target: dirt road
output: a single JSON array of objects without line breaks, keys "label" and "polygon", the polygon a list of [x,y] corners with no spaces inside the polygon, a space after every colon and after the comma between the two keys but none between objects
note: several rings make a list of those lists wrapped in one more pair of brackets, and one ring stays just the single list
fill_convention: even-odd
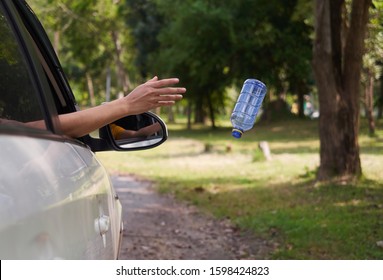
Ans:
[{"label": "dirt road", "polygon": [[131,176],[112,176],[112,180],[119,196],[124,209],[124,238],[120,255],[120,259],[148,260],[183,260],[204,260],[209,259],[213,260],[248,259],[266,259],[271,247],[263,240],[258,239],[251,235],[241,232],[226,220],[220,221],[199,212],[195,207],[175,201],[172,197],[157,194],[154,190],[151,182],[140,180]]}]

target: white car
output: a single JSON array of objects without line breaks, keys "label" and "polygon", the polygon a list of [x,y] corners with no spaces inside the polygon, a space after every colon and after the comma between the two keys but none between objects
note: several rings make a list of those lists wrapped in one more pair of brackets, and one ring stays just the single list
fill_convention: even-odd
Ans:
[{"label": "white car", "polygon": [[[121,204],[113,188],[107,172],[95,156],[95,152],[110,150],[126,151],[151,148],[159,145],[167,139],[167,130],[165,124],[155,115],[151,113],[128,117],[118,121],[118,126],[139,128],[158,122],[162,128],[156,134],[145,138],[114,140],[109,126],[102,128],[98,139],[88,135],[79,139],[71,139],[60,133],[57,115],[76,111],[76,102],[63,71],[46,34],[36,17],[23,0],[0,0],[0,244],[0,259],[117,259],[120,246],[123,227]],[[35,121],[43,121],[45,128],[32,128],[23,124]]]}]

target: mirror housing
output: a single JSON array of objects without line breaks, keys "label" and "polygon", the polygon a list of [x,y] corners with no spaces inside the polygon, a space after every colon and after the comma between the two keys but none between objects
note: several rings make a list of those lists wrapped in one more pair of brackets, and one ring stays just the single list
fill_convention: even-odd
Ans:
[{"label": "mirror housing", "polygon": [[107,142],[109,149],[107,150],[128,151],[141,150],[154,148],[167,140],[168,134],[167,127],[160,117],[150,111],[142,114],[124,117],[104,127],[100,128],[99,133],[100,138]]}]

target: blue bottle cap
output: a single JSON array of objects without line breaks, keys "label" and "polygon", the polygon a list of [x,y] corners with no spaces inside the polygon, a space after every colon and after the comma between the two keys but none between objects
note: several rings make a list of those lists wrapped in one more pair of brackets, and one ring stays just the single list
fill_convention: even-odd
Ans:
[{"label": "blue bottle cap", "polygon": [[239,137],[240,139],[243,133],[242,131],[237,129],[233,129],[232,132],[232,136],[239,139]]}]

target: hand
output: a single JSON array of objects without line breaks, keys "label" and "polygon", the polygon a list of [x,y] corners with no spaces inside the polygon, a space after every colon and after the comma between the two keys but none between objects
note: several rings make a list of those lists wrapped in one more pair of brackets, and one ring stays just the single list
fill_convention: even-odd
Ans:
[{"label": "hand", "polygon": [[186,91],[186,89],[181,87],[171,87],[179,82],[179,78],[172,78],[159,80],[157,77],[155,77],[140,85],[134,89],[131,93],[124,97],[124,100],[127,105],[129,115],[140,114],[158,107],[174,105],[176,101],[182,99],[183,95]]}]

